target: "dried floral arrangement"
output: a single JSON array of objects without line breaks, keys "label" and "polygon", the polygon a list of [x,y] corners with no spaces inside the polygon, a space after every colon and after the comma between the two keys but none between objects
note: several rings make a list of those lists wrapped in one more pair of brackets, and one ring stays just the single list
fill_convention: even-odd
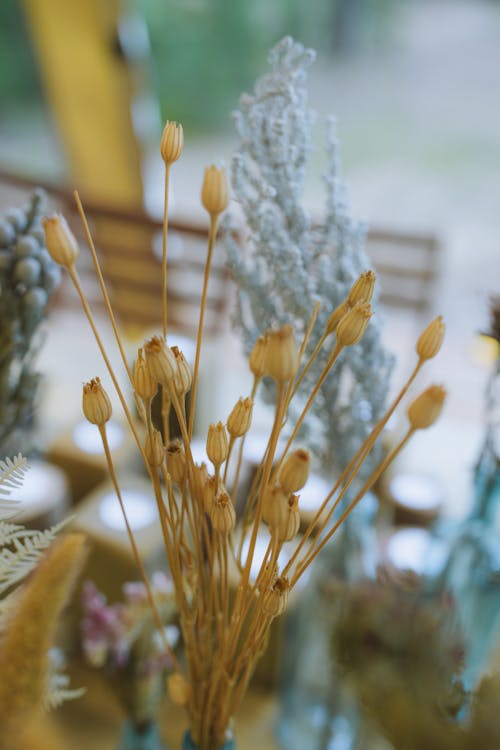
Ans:
[{"label": "dried floral arrangement", "polygon": [[[299,493],[307,479],[311,455],[293,442],[307,413],[342,352],[361,341],[371,319],[372,272],[363,272],[349,290],[348,298],[329,314],[320,334],[328,359],[312,388],[283,451],[276,450],[290,404],[321,349],[305,355],[311,333],[318,324],[319,303],[309,310],[300,345],[290,324],[262,332],[250,354],[249,365],[255,381],[251,395],[238,400],[225,422],[210,425],[205,443],[210,466],[195,463],[191,449],[207,287],[219,219],[229,203],[225,171],[212,166],[206,169],[200,197],[209,217],[208,246],[193,374],[180,350],[168,346],[167,253],[168,221],[167,199],[170,170],[183,151],[183,126],[167,121],[160,146],[165,165],[165,198],[162,275],[163,281],[162,310],[163,330],[140,347],[133,369],[129,367],[79,195],[75,196],[109,315],[142,424],[137,423],[115,375],[81,284],[76,267],[79,246],[64,219],[58,215],[43,220],[47,246],[54,260],[66,268],[76,288],[152,484],[177,603],[184,648],[183,664],[173,653],[163,633],[161,619],[128,519],[107,439],[106,424],[111,415],[111,401],[98,377],[83,386],[83,410],[87,419],[99,429],[110,472],[155,621],[175,670],[168,680],[168,692],[173,701],[186,706],[190,730],[185,742],[204,750],[219,750],[224,744],[234,716],[240,706],[258,658],[265,647],[271,621],[285,610],[290,592],[365,493],[417,430],[431,426],[440,414],[445,397],[445,388],[433,384],[413,400],[408,409],[409,427],[400,441],[372,472],[341,513],[335,513],[369,452],[425,362],[439,352],[445,329],[440,317],[430,323],[416,342],[416,365],[407,382],[334,483],[305,534],[299,540]],[[238,461],[237,441],[243,441],[251,426],[253,398],[265,375],[275,381],[277,394],[267,447],[244,507],[247,548],[238,534],[234,501],[237,479],[228,485],[228,464]],[[150,406],[160,384],[163,395],[164,437],[152,426]],[[169,441],[168,413],[174,409],[182,434],[181,440]],[[267,527],[267,548],[262,557],[256,555],[257,538],[263,522]],[[296,542],[286,564],[279,557],[286,542]],[[191,391],[190,413],[186,414],[185,395]]]},{"label": "dried floral arrangement", "polygon": [[[81,691],[68,690],[68,677],[56,669],[51,658],[51,648],[59,616],[82,565],[85,556],[84,537],[78,534],[70,534],[55,542],[55,528],[46,532],[32,531],[12,522],[16,504],[8,497],[9,490],[20,485],[27,466],[26,459],[20,456],[0,462],[0,596],[0,725],[2,729],[0,743],[1,750],[21,750],[38,747],[51,749],[60,746],[50,725],[42,717],[45,708],[59,704],[63,700],[81,695]],[[27,583],[19,585],[29,573]]]},{"label": "dried floral arrangement", "polygon": [[[272,70],[257,81],[252,95],[244,94],[234,115],[240,145],[232,161],[232,187],[245,221],[245,253],[235,238],[238,232],[227,232],[225,242],[232,274],[237,284],[237,306],[233,321],[248,354],[265,327],[292,324],[295,331],[303,333],[311,309],[320,300],[317,324],[311,334],[306,350],[306,357],[315,352],[316,356],[291,405],[291,414],[298,415],[330,355],[323,347],[330,311],[345,300],[354,281],[370,265],[365,249],[366,227],[351,216],[346,187],[342,180],[334,118],[328,119],[324,171],[325,199],[323,213],[312,217],[304,206],[304,185],[312,143],[314,116],[307,102],[307,72],[316,54],[287,36],[271,51],[269,60]],[[381,321],[375,318],[357,346],[344,350],[336,365],[336,377],[326,380],[311,406],[300,432],[323,466],[333,474],[340,473],[384,413],[394,359],[381,344]],[[381,456],[376,450],[360,470],[360,476],[368,476]],[[274,399],[276,393],[268,380],[264,385],[268,399]],[[232,224],[241,233],[241,226],[233,219]]]},{"label": "dried floral arrangement", "polygon": [[0,315],[2,322],[0,334],[0,455],[8,455],[20,450],[28,452],[31,447],[30,433],[34,420],[34,404],[40,377],[35,368],[35,361],[41,342],[40,325],[46,314],[49,301],[60,280],[60,270],[45,249],[44,233],[40,223],[44,208],[43,192],[37,190],[31,197],[29,205],[23,209],[11,208],[0,217]]},{"label": "dried floral arrangement", "polygon": [[[104,671],[111,683],[127,714],[137,727],[146,727],[157,718],[165,690],[165,678],[167,670],[171,670],[172,664],[164,652],[162,642],[148,600],[146,589],[143,583],[128,583],[123,586],[124,601],[108,604],[105,597],[91,581],[85,581],[82,593],[83,614],[81,624],[81,640],[84,656],[89,664]],[[159,615],[169,636],[168,623],[172,623],[176,610],[172,582],[164,573],[158,571],[151,578],[151,589]],[[170,625],[169,643],[175,642],[178,631],[174,625]]]}]

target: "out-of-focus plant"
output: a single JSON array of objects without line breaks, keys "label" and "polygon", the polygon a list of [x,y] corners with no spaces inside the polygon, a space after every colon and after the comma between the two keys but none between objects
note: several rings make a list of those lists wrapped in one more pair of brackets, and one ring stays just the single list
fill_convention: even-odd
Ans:
[{"label": "out-of-focus plant", "polygon": [[[81,624],[81,640],[84,654],[90,665],[104,670],[130,719],[139,727],[156,720],[164,693],[166,669],[173,667],[163,649],[162,642],[149,603],[145,586],[141,583],[127,583],[124,587],[124,601],[108,605],[105,596],[88,580],[83,588],[83,618]],[[163,573],[159,572],[152,576],[151,588],[158,611],[167,629],[167,636],[172,643],[168,625],[173,620],[176,608],[172,583]],[[177,631],[173,624],[170,629]]]},{"label": "out-of-focus plant", "polygon": [[60,270],[50,257],[45,248],[44,234],[40,224],[43,208],[43,193],[36,191],[31,198],[29,205],[22,209],[12,208],[0,216],[0,316],[2,323],[0,330],[0,455],[6,455],[20,449],[25,453],[30,449],[31,433],[34,426],[35,402],[40,376],[35,367],[35,360],[42,341],[40,325],[45,318],[49,301],[60,280]]}]

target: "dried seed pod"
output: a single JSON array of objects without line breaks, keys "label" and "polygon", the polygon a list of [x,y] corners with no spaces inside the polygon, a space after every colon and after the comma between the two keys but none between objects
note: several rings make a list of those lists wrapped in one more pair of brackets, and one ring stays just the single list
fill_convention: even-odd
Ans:
[{"label": "dried seed pod", "polygon": [[169,442],[166,453],[167,469],[173,481],[178,484],[182,483],[186,475],[186,458],[183,445],[182,445],[181,441],[176,439]]},{"label": "dried seed pod", "polygon": [[88,421],[99,426],[103,425],[110,419],[112,412],[112,408],[110,400],[102,385],[99,377],[95,377],[83,385],[82,407],[84,415]]},{"label": "dried seed pod", "polygon": [[177,365],[174,354],[166,344],[165,340],[159,336],[155,335],[146,342],[144,346],[144,352],[148,369],[152,378],[161,384],[168,386],[172,383],[177,373]]},{"label": "dried seed pod", "polygon": [[353,306],[358,302],[362,302],[369,303],[372,299],[376,278],[376,274],[371,270],[367,270],[360,275],[351,288],[348,297],[348,305]]},{"label": "dried seed pod", "polygon": [[226,460],[228,453],[228,439],[226,430],[222,422],[219,421],[217,424],[209,424],[206,446],[206,451],[208,457],[215,467],[219,466]]},{"label": "dried seed pod", "polygon": [[309,475],[310,463],[310,453],[304,449],[298,449],[287,456],[282,466],[279,476],[279,481],[284,490],[288,493],[292,493],[301,489],[306,483]]},{"label": "dried seed pod", "polygon": [[326,333],[330,334],[335,332],[340,321],[346,314],[351,308],[347,300],[344,300],[331,314],[328,319],[326,326]]},{"label": "dried seed pod", "polygon": [[420,360],[427,360],[434,357],[439,351],[443,341],[445,330],[445,325],[441,315],[433,320],[424,330],[419,337],[416,344],[416,352]]},{"label": "dried seed pod", "polygon": [[160,466],[163,462],[165,456],[163,443],[161,433],[156,429],[152,427],[151,436],[148,432],[145,442],[145,454],[148,461],[151,466]]},{"label": "dried seed pod", "polygon": [[253,402],[252,398],[240,398],[232,410],[227,421],[227,429],[232,439],[243,436],[250,428],[252,418]]},{"label": "dried seed pod", "polygon": [[446,391],[444,387],[440,385],[431,385],[424,391],[409,405],[407,413],[411,427],[416,430],[425,429],[433,425],[441,413],[446,396]]},{"label": "dried seed pod", "polygon": [[209,475],[206,464],[202,463],[199,465],[194,464],[193,471],[193,477],[194,483],[193,490],[196,496],[196,500],[200,507],[204,507],[204,497],[205,485],[208,479]]},{"label": "dried seed pod", "polygon": [[167,677],[167,691],[170,698],[175,705],[182,706],[188,703],[190,696],[190,686],[188,682],[180,672],[175,672]]},{"label": "dried seed pod", "polygon": [[65,219],[63,216],[57,214],[51,217],[43,218],[42,223],[45,235],[45,244],[50,255],[55,262],[66,267],[72,267],[76,261],[79,251],[78,244]]},{"label": "dried seed pod", "polygon": [[207,475],[203,490],[203,499],[204,509],[206,513],[210,516],[214,505],[216,493],[216,485],[215,476]]},{"label": "dried seed pod", "polygon": [[181,350],[174,346],[170,348],[174,355],[177,367],[177,371],[174,380],[174,387],[179,395],[183,396],[190,390],[192,381],[192,376],[190,368]]},{"label": "dried seed pod", "polygon": [[290,587],[289,580],[284,576],[279,577],[267,591],[263,593],[263,610],[274,617],[281,615],[285,610],[287,606]]},{"label": "dried seed pod", "polygon": [[256,341],[249,357],[249,363],[250,369],[255,378],[259,379],[263,377],[266,371],[265,369],[266,365],[266,349],[268,340],[266,336],[259,336]]},{"label": "dried seed pod", "polygon": [[269,375],[279,383],[283,383],[294,377],[298,368],[299,361],[298,350],[291,325],[286,325],[277,330],[267,332],[267,345],[265,349],[265,373]]},{"label": "dried seed pod", "polygon": [[358,302],[342,317],[337,326],[336,331],[337,342],[340,346],[344,347],[356,344],[362,337],[366,329],[372,313],[371,308],[369,303]]},{"label": "dried seed pod", "polygon": [[183,129],[182,125],[172,121],[167,120],[162,135],[160,145],[160,152],[163,159],[166,164],[170,164],[173,163],[179,159],[182,153],[184,140],[183,137]]},{"label": "dried seed pod", "polygon": [[298,532],[300,525],[300,514],[298,508],[298,496],[293,494],[286,493],[278,483],[269,487],[264,498],[262,515],[263,519],[267,524],[271,533],[275,534],[280,541],[288,541],[294,538]]},{"label": "dried seed pod", "polygon": [[133,380],[134,389],[137,395],[144,400],[147,401],[153,398],[157,391],[158,387],[157,381],[151,376],[145,360],[142,348],[139,348],[137,358],[134,363]]},{"label": "dried seed pod", "polygon": [[210,518],[214,531],[222,535],[226,535],[232,532],[235,526],[236,518],[235,510],[231,498],[225,489],[220,489],[216,494],[210,514]]},{"label": "dried seed pod", "polygon": [[202,204],[207,211],[211,216],[216,216],[223,212],[227,207],[228,203],[228,186],[226,173],[224,168],[217,168],[214,164],[205,169],[201,195]]}]

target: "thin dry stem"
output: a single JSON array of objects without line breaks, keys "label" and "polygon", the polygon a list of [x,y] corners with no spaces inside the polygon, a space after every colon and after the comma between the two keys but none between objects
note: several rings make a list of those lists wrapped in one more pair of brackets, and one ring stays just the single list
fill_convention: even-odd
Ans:
[{"label": "thin dry stem", "polygon": [[165,166],[164,191],[163,225],[162,240],[162,313],[163,335],[165,341],[167,334],[167,244],[168,222],[169,185],[170,170],[171,164],[166,161]]}]

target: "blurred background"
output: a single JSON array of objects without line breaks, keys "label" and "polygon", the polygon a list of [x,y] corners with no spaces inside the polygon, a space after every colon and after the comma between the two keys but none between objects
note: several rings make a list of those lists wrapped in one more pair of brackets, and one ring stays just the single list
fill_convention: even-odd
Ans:
[{"label": "blurred background", "polygon": [[[186,145],[181,163],[173,171],[172,218],[196,224],[203,220],[198,198],[204,165],[214,161],[228,164],[236,143],[231,117],[241,92],[252,89],[255,78],[266,71],[267,51],[287,33],[317,50],[317,60],[310,73],[310,101],[318,116],[305,201],[313,213],[322,199],[321,173],[325,114],[337,116],[344,175],[349,185],[353,215],[387,231],[429,237],[437,249],[432,291],[424,312],[387,308],[385,336],[404,370],[411,356],[414,335],[433,315],[442,311],[449,329],[446,344],[431,373],[450,388],[447,416],[453,427],[444,434],[434,431],[437,449],[445,443],[454,459],[449,478],[451,495],[463,498],[481,427],[484,385],[496,351],[477,335],[488,326],[488,296],[499,291],[500,261],[498,239],[500,152],[500,3],[493,0],[330,0],[290,1],[154,0],[100,2],[96,0],[4,0],[0,7],[0,170],[66,188],[77,187],[86,199],[123,207],[145,206],[153,216],[161,216],[163,172],[156,148],[165,118],[183,121]],[[429,462],[442,463],[439,450],[430,449]],[[8,192],[3,187],[2,207],[8,205]]]}]

